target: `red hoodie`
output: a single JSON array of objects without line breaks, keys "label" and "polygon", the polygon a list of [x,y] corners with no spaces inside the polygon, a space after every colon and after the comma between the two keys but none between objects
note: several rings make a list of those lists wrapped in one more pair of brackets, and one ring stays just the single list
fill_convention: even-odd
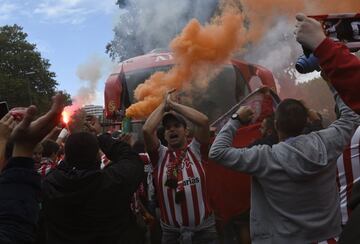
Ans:
[{"label": "red hoodie", "polygon": [[319,63],[324,73],[327,75],[335,89],[337,90],[340,96],[348,106],[352,108],[356,113],[360,114],[360,61],[355,55],[351,54],[348,48],[342,43],[334,42],[327,37],[317,48],[313,54],[319,59]]}]

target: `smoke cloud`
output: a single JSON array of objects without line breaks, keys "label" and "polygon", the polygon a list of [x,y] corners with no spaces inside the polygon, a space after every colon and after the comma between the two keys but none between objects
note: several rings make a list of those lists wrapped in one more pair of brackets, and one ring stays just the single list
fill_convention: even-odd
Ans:
[{"label": "smoke cloud", "polygon": [[82,82],[82,86],[78,90],[76,95],[72,98],[74,106],[79,108],[88,104],[92,104],[96,100],[97,96],[97,87],[98,83],[104,72],[106,72],[109,65],[108,61],[98,55],[93,55],[84,63],[79,65],[77,69],[76,73],[78,77]]},{"label": "smoke cloud", "polygon": [[133,118],[143,118],[149,115],[161,102],[165,93],[174,88],[179,90],[185,86],[202,86],[197,82],[201,82],[216,73],[216,68],[230,59],[232,52],[237,49],[243,42],[241,37],[242,25],[242,20],[241,16],[233,13],[226,13],[213,24],[204,26],[201,26],[197,20],[192,20],[184,29],[180,35],[171,42],[171,47],[173,51],[176,65],[167,73],[161,72],[157,72],[142,84],[137,87],[135,91],[135,97],[139,102],[129,107],[126,112],[126,115]]},{"label": "smoke cloud", "polygon": [[275,22],[276,24],[268,30],[260,40],[253,44],[248,46],[246,51],[241,58],[251,63],[255,63],[267,68],[272,72],[276,80],[278,93],[284,93],[285,89],[280,89],[286,85],[284,83],[290,82],[294,85],[295,76],[296,72],[294,68],[294,64],[297,58],[301,55],[302,51],[301,46],[297,43],[293,34],[294,25],[289,22],[288,18],[284,17],[278,17]]},{"label": "smoke cloud", "polygon": [[[240,51],[241,57],[247,61],[262,65],[271,70],[279,82],[283,90],[292,89],[287,83],[295,83],[293,64],[302,50],[296,42],[293,33],[295,21],[294,15],[298,12],[303,12],[308,15],[349,12],[360,9],[360,1],[356,0],[341,1],[329,0],[315,0],[311,1],[305,0],[294,1],[282,0],[222,0],[217,7],[217,1],[167,1],[127,0],[121,1],[125,8],[123,13],[120,17],[120,24],[115,30],[116,36],[121,37],[111,42],[111,47],[118,52],[121,59],[138,55],[160,46],[166,46],[171,39],[191,17],[197,17],[200,21],[192,20],[188,23],[179,36],[172,41],[171,45],[177,65],[167,73],[158,72],[136,89],[135,96],[139,102],[130,107],[127,111],[127,115],[136,118],[143,118],[150,114],[160,103],[166,91],[172,88],[181,89],[189,87],[202,87],[218,71],[217,67],[228,60],[235,51]],[[220,14],[217,18],[213,19],[213,24],[201,25],[214,13]]]},{"label": "smoke cloud", "polygon": [[296,41],[293,33],[295,21],[294,15],[298,12],[303,12],[308,15],[315,15],[333,13],[353,12],[360,9],[360,1],[354,0],[342,1],[328,0],[330,1],[317,0],[309,1],[305,0],[297,1],[275,0],[270,1],[262,0],[255,1],[247,0],[242,0],[243,8],[243,13],[248,20],[249,24],[247,38],[250,44],[244,52],[242,57],[247,61],[259,64],[271,70],[278,83],[279,92],[282,97],[291,97],[295,95],[294,86],[299,75],[294,68],[294,64],[302,52],[301,47]]},{"label": "smoke cloud", "polygon": [[319,13],[319,9],[323,14],[330,13],[342,13],[347,12],[351,13],[354,12],[358,12],[360,9],[360,1],[354,0],[339,1],[335,0],[329,0],[325,1],[323,0],[307,1],[303,0],[307,3],[305,10],[309,11],[311,14],[318,13]]},{"label": "smoke cloud", "polygon": [[146,53],[155,48],[167,48],[170,42],[174,36],[181,32],[184,26],[193,18],[198,19],[200,23],[204,23],[210,19],[217,7],[218,0],[158,0],[154,1],[144,0],[125,0],[117,2],[121,9],[116,26],[114,28],[115,37],[107,46],[107,51],[113,59],[117,59],[121,61],[132,57]]}]

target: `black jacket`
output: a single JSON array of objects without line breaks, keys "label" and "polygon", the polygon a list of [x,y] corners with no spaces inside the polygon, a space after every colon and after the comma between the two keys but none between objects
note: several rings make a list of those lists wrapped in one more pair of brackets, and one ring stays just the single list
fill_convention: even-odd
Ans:
[{"label": "black jacket", "polygon": [[110,135],[107,134],[99,137],[99,141],[100,147],[106,155],[112,162],[107,167],[102,170],[98,169],[77,170],[70,167],[65,163],[61,164],[58,168],[49,173],[43,183],[43,203],[47,233],[47,243],[52,244],[64,243],[89,244],[104,244],[129,243],[122,240],[127,229],[132,224],[132,214],[130,208],[130,199],[133,193],[137,188],[143,176],[143,162],[135,152],[134,153],[128,144],[111,139]]},{"label": "black jacket", "polygon": [[40,192],[40,177],[34,169],[34,161],[30,158],[15,157],[10,159],[7,165],[4,169],[0,177],[0,244],[15,244],[32,243],[35,236],[35,231],[39,213],[38,197]]},{"label": "black jacket", "polygon": [[353,185],[352,196],[348,206],[350,208],[353,210],[352,212],[349,220],[345,226],[338,242],[338,244],[355,244],[360,243],[360,233],[359,229],[360,223],[360,182],[358,182]]}]

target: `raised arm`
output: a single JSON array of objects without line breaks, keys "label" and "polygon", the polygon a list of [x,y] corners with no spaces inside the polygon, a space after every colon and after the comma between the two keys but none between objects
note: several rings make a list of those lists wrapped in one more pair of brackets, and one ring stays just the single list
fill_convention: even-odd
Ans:
[{"label": "raised arm", "polygon": [[99,145],[101,149],[105,154],[107,158],[113,162],[109,166],[104,169],[105,173],[112,179],[112,182],[116,182],[118,185],[127,186],[131,193],[135,191],[140,183],[144,175],[144,164],[137,153],[133,151],[130,145],[122,141],[113,139],[110,134],[106,133],[101,135],[98,137]]},{"label": "raised arm", "polygon": [[209,158],[226,167],[232,168],[232,169],[254,175],[261,176],[266,170],[268,166],[268,157],[270,157],[270,146],[254,146],[250,148],[235,148],[232,146],[233,140],[236,134],[238,129],[243,125],[250,121],[253,116],[253,111],[248,107],[240,107],[237,112],[239,119],[230,119],[223,127],[219,133],[216,137],[211,147],[209,154]]},{"label": "raised arm", "polygon": [[143,126],[143,129],[144,141],[147,152],[152,152],[156,150],[159,146],[159,140],[156,134],[156,131],[159,124],[160,124],[165,111],[165,103],[161,103],[150,115]]},{"label": "raised arm", "polygon": [[15,144],[12,156],[8,163],[3,170],[0,179],[0,243],[33,243],[35,236],[35,232],[38,220],[39,206],[37,199],[40,192],[40,177],[34,169],[34,161],[32,157],[33,150],[36,146],[55,126],[58,122],[64,105],[65,97],[58,95],[54,98],[53,106],[46,114],[35,120],[36,107],[30,106],[27,110],[23,120],[14,128],[10,136],[11,141]]},{"label": "raised arm", "polygon": [[16,124],[16,123],[13,117],[10,113],[7,113],[0,121],[0,173],[3,168],[4,168],[6,163],[5,160],[5,153],[6,145],[10,136],[11,133]]},{"label": "raised arm", "polygon": [[332,149],[327,151],[328,161],[334,162],[338,158],[345,148],[350,142],[353,134],[358,126],[360,122],[360,116],[351,110],[342,100],[336,93],[335,95],[336,105],[338,106],[340,113],[340,118],[335,121],[327,128],[314,133],[321,137],[324,143],[326,148],[330,148]]},{"label": "raised arm", "polygon": [[173,110],[178,113],[182,115],[196,126],[195,130],[194,135],[197,141],[204,144],[209,143],[210,135],[209,126],[209,122],[208,117],[204,114],[188,106],[184,105],[178,103],[173,101],[169,95],[167,98],[167,103],[166,103],[169,107],[169,109]]},{"label": "raised arm", "polygon": [[344,44],[340,43],[336,43],[329,39],[325,39],[316,49],[314,53],[319,60],[320,65],[323,73],[327,76],[331,83],[338,92],[340,96],[349,107],[359,114],[360,114],[360,98],[359,94],[360,86],[360,61],[355,55],[351,54],[348,48]]},{"label": "raised arm", "polygon": [[298,14],[297,17],[298,22],[297,25],[297,38],[298,42],[313,52],[318,59],[323,73],[324,73],[338,92],[340,96],[347,105],[360,115],[360,98],[359,94],[360,86],[360,60],[355,55],[351,54],[348,48],[343,43],[335,42],[328,38],[326,38],[320,23],[313,19],[309,18],[302,14]]}]

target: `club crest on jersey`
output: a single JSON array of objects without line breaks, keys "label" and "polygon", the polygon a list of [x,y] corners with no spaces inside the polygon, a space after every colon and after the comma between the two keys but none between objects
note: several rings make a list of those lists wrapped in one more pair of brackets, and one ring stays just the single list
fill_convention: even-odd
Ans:
[{"label": "club crest on jersey", "polygon": [[184,169],[186,166],[186,169],[190,168],[193,163],[193,162],[190,161],[188,156],[186,156],[183,160],[181,165],[181,169]]}]

